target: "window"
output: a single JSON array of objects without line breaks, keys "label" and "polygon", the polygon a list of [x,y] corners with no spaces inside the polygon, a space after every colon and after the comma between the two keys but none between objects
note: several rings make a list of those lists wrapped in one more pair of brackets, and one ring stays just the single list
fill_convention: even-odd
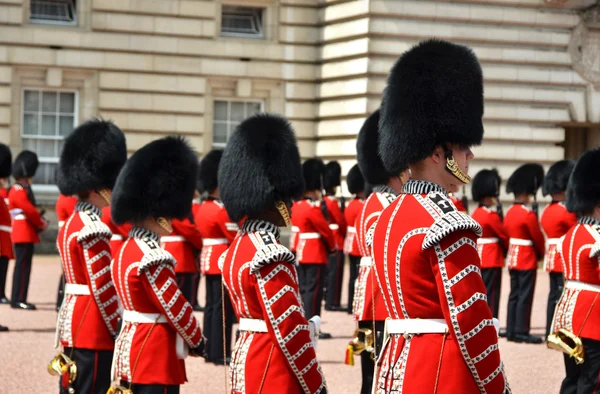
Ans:
[{"label": "window", "polygon": [[30,21],[37,23],[76,24],[77,20],[76,13],[76,0],[31,0],[30,7]]},{"label": "window", "polygon": [[21,137],[22,137],[22,148],[36,152],[39,158],[40,164],[33,183],[55,185],[55,171],[62,148],[64,138],[71,133],[77,123],[77,93],[72,91],[57,91],[24,89],[23,94]]},{"label": "window", "polygon": [[258,8],[228,6],[224,5],[222,8],[221,33],[222,36],[230,36],[254,38],[264,38],[264,29],[263,21],[264,9]]},{"label": "window", "polygon": [[214,105],[213,130],[213,148],[224,148],[230,136],[238,125],[249,116],[262,111],[262,102],[254,102],[233,101],[215,100]]}]

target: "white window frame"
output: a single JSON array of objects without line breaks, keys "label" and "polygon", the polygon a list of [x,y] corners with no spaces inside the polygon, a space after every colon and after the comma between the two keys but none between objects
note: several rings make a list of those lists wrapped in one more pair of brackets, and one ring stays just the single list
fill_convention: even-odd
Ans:
[{"label": "white window frame", "polygon": [[[260,108],[259,113],[264,111],[264,107],[265,105],[264,100],[258,99],[252,99],[230,98],[213,98],[213,107],[212,132],[212,136],[211,145],[212,149],[224,149],[230,137],[229,131],[231,123],[239,123],[237,122],[231,121],[231,103],[237,102],[246,104],[249,103],[259,104]],[[227,126],[228,134],[225,143],[219,143],[214,142],[214,127],[215,123],[226,124]],[[215,103],[220,102],[228,102],[228,119],[225,121],[215,119]],[[253,115],[251,113],[250,115],[246,115],[246,117]]]},{"label": "white window frame", "polygon": [[[74,111],[73,115],[74,119],[73,129],[79,124],[79,93],[77,90],[56,88],[36,87],[23,87],[21,90],[21,109],[20,107],[21,116],[20,135],[22,147],[23,145],[23,139],[60,141],[64,140],[65,136],[32,136],[24,135],[24,119],[26,113],[25,108],[25,91],[31,91],[44,92],[44,91],[60,93],[74,93]],[[51,183],[49,184],[34,184],[33,191],[50,192],[58,191],[57,186]],[[53,157],[42,156],[38,155],[38,157],[40,164],[58,164],[59,160],[59,156]],[[59,120],[58,112],[53,112],[52,114],[57,115],[57,123]],[[41,120],[38,126],[41,127]],[[43,114],[45,112],[35,112]],[[57,155],[61,155],[59,151]]]},{"label": "white window frame", "polygon": [[72,22],[66,21],[61,21],[49,19],[32,19],[32,9],[31,0],[29,0],[29,23],[36,24],[48,24],[68,26],[78,26],[78,14],[79,10],[78,3],[82,0],[71,0],[74,5],[74,18]]},{"label": "white window frame", "polygon": [[[267,13],[267,8],[258,6],[237,5],[233,4],[224,4],[221,9],[220,36],[225,37],[236,37],[256,39],[265,39],[266,36],[265,31],[265,24]],[[261,13],[261,25],[258,34],[251,34],[239,32],[231,32],[223,30],[223,18],[224,12],[227,8],[244,8],[254,10],[259,10]]]}]

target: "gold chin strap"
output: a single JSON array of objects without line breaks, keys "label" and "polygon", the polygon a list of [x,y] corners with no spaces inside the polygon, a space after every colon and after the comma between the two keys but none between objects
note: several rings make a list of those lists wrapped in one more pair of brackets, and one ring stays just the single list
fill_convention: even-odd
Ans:
[{"label": "gold chin strap", "polygon": [[169,234],[173,232],[173,228],[172,227],[169,223],[166,218],[162,217],[160,217],[156,219],[157,224],[164,230],[169,233]]},{"label": "gold chin strap", "polygon": [[98,194],[104,199],[106,203],[110,205],[111,201],[111,196],[108,190],[106,189],[100,189],[99,191],[98,189]]},{"label": "gold chin strap", "polygon": [[453,156],[447,157],[446,166],[446,167],[449,171],[451,173],[464,184],[469,184],[471,181],[471,177],[463,171],[455,160]]},{"label": "gold chin strap", "polygon": [[276,207],[278,211],[284,220],[286,227],[289,227],[291,224],[291,220],[290,213],[287,206],[283,201],[280,201],[276,203]]}]

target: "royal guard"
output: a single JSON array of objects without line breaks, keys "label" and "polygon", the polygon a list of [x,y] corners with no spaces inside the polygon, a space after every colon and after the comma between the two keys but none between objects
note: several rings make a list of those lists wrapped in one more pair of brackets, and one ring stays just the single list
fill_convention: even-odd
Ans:
[{"label": "royal guard", "polygon": [[505,257],[508,247],[509,239],[502,222],[502,208],[499,202],[499,198],[501,179],[497,171],[484,169],[477,173],[473,179],[471,188],[473,201],[479,204],[471,216],[482,227],[482,237],[477,239],[477,248],[481,263],[481,273],[486,289],[487,301],[494,318],[498,319],[501,286],[502,272],[505,262]]},{"label": "royal guard", "polygon": [[507,193],[514,193],[515,201],[507,211],[504,221],[505,229],[509,237],[509,247],[506,261],[510,273],[511,283],[507,311],[507,323],[506,336],[509,341],[532,343],[543,343],[543,338],[529,334],[530,329],[531,313],[537,273],[538,261],[544,256],[545,242],[538,219],[535,200],[531,210],[527,205],[541,186],[544,178],[544,171],[541,165],[533,163],[527,163],[516,169],[508,180],[506,188]]},{"label": "royal guard", "polygon": [[550,282],[550,288],[548,297],[547,314],[546,337],[550,334],[555,308],[563,291],[563,270],[562,259],[558,251],[561,239],[571,228],[577,224],[577,216],[573,213],[569,212],[564,204],[569,178],[575,165],[575,161],[563,160],[555,163],[549,168],[542,185],[543,196],[551,195],[552,200],[542,213],[540,221],[541,227],[546,239],[546,252],[544,258],[544,269],[549,272]]},{"label": "royal guard", "polygon": [[[208,339],[206,351],[207,355],[206,359],[218,365],[227,365],[231,352],[232,327],[235,320],[234,311],[227,293],[223,291],[221,272],[218,265],[218,259],[227,249],[239,230],[237,223],[230,219],[220,198],[218,183],[218,170],[223,150],[212,150],[201,160],[198,175],[203,188],[208,194],[208,198],[202,203],[195,216],[195,221],[203,240],[203,245],[200,256],[201,271],[206,280],[206,303],[204,315],[204,333]],[[225,356],[223,352],[223,338],[225,334]],[[225,324],[223,320],[223,306],[225,310]],[[222,294],[226,295],[222,299]]]},{"label": "royal guard", "polygon": [[110,242],[111,253],[113,257],[117,256],[119,252],[121,247],[124,243],[128,236],[132,228],[132,225],[126,222],[118,225],[112,220],[110,205],[102,209],[102,220],[110,229],[112,233],[111,237]]},{"label": "royal guard", "polygon": [[[192,298],[191,303],[195,311],[204,312],[204,307],[201,307],[199,303],[198,296],[201,277],[200,266],[200,256],[201,248],[195,251],[195,261],[196,269],[192,279]],[[196,184],[196,189],[194,193],[194,198],[192,202],[192,217],[194,220],[194,224],[197,228],[195,221],[201,206],[202,201],[201,192],[202,188],[199,179]]]},{"label": "royal guard", "polygon": [[345,257],[343,250],[346,233],[346,223],[343,211],[346,207],[341,208],[340,203],[345,203],[336,199],[336,190],[341,184],[341,166],[336,160],[326,163],[323,181],[325,192],[323,199],[326,208],[330,228],[333,232],[336,243],[336,252],[329,256],[327,268],[327,277],[325,301],[325,309],[332,311],[345,311],[346,309],[341,306],[341,297]]},{"label": "royal guard", "polygon": [[127,159],[127,152],[124,134],[114,123],[99,120],[90,120],[75,129],[65,140],[57,171],[57,184],[61,194],[79,197],[74,212],[67,218],[58,233],[57,243],[65,276],[65,297],[58,315],[56,346],[62,346],[62,352],[57,358],[66,358],[75,364],[77,374],[60,373],[60,393],[90,393],[105,394],[110,387],[111,381],[110,373],[119,315],[119,303],[110,272],[111,260],[110,244],[111,230],[101,221],[102,209],[110,204],[111,192],[119,172]]},{"label": "royal guard", "polygon": [[358,326],[358,330],[371,330],[370,338],[365,338],[365,342],[375,343],[373,351],[364,351],[360,354],[362,378],[361,394],[369,394],[372,390],[376,354],[380,352],[382,346],[384,323],[388,314],[374,274],[370,240],[374,226],[383,210],[393,202],[402,188],[403,182],[402,178],[397,175],[393,175],[385,169],[378,152],[380,110],[377,110],[367,118],[358,134],[357,141],[357,158],[360,169],[368,184],[373,186],[373,191],[366,200],[354,223],[358,248],[361,255],[358,277],[355,283],[355,290],[353,302],[353,317]]},{"label": "royal guard", "polygon": [[483,77],[478,60],[470,48],[439,40],[428,40],[420,43],[403,54],[392,68],[383,97],[381,109],[379,151],[386,169],[393,174],[399,174],[409,166],[412,178],[403,187],[402,193],[381,213],[374,231],[372,248],[377,282],[389,315],[386,325],[386,337],[376,368],[374,393],[396,392],[401,387],[403,392],[454,393],[510,393],[498,347],[498,336],[491,311],[486,301],[486,289],[480,274],[480,262],[476,242],[481,233],[480,225],[466,214],[458,211],[449,198],[448,192],[456,192],[471,180],[466,172],[473,157],[471,146],[480,144],[483,138]]},{"label": "royal guard", "polygon": [[[296,251],[296,256],[299,264],[298,272],[301,297],[307,319],[316,315],[321,316],[321,307],[323,296],[323,289],[326,278],[327,264],[329,255],[336,252],[336,240],[325,215],[326,209],[322,202],[321,190],[323,190],[322,180],[325,166],[320,159],[314,158],[305,161],[302,165],[302,171],[305,184],[305,189],[302,200],[297,201],[293,208],[292,215],[292,225],[298,226],[298,239]],[[321,333],[320,338],[325,339],[332,338],[328,333]]]},{"label": "royal guard", "polygon": [[204,353],[204,340],[199,322],[195,317],[192,306],[188,303],[178,287],[175,270],[176,262],[172,255],[160,247],[160,236],[172,233],[171,220],[187,218],[190,213],[197,171],[197,158],[188,143],[180,137],[166,137],[149,143],[134,153],[127,162],[117,179],[111,204],[112,218],[118,225],[129,221],[134,227],[112,263],[112,275],[119,298],[124,308],[122,328],[116,341],[113,362],[113,393],[132,392],[138,394],[169,393],[179,393],[180,387],[187,379],[184,360],[187,355],[200,356]]},{"label": "royal guard", "polygon": [[[0,304],[6,304],[10,303],[5,294],[5,286],[9,260],[14,258],[13,249],[11,238],[11,218],[7,203],[4,198],[0,196]],[[11,152],[8,146],[0,143],[0,181],[9,177],[12,170],[12,157]],[[0,325],[0,332],[5,331],[9,331],[7,327]]]},{"label": "royal guard", "polygon": [[220,193],[230,217],[237,222],[245,219],[241,230],[230,247],[220,260],[224,279],[240,322],[240,334],[233,353],[229,378],[230,393],[280,393],[297,394],[323,393],[327,391],[324,377],[317,359],[313,343],[316,326],[306,319],[301,302],[295,256],[280,243],[280,227],[289,226],[292,199],[301,195],[303,191],[300,157],[291,125],[283,118],[273,115],[257,114],[241,123],[231,137],[225,149],[219,172]]},{"label": "royal guard", "polygon": [[355,196],[348,204],[344,211],[345,220],[347,224],[346,231],[346,236],[344,241],[343,250],[344,254],[349,256],[350,266],[349,265],[350,276],[348,286],[348,297],[347,310],[351,315],[356,279],[358,274],[361,255],[358,244],[358,240],[356,236],[356,228],[354,224],[364,205],[364,200],[366,196],[365,191],[365,180],[357,163],[350,170],[347,175],[346,180],[348,191]]},{"label": "royal guard", "polygon": [[[74,196],[67,196],[59,193],[55,206],[55,211],[58,223],[58,230],[64,225],[66,220],[71,216],[75,209],[78,199]],[[61,306],[64,295],[64,288],[65,278],[63,273],[59,281],[56,304],[56,311],[60,310],[60,306]]]},{"label": "royal guard", "polygon": [[9,206],[13,220],[11,235],[16,258],[13,280],[11,303],[11,307],[27,310],[36,310],[35,305],[26,302],[27,298],[34,249],[34,245],[40,242],[39,233],[45,231],[48,227],[48,223],[36,207],[35,197],[31,187],[32,179],[36,172],[39,165],[38,157],[34,152],[23,150],[16,158],[13,164],[13,176],[17,182],[10,189],[8,194]]},{"label": "royal guard", "polygon": [[[290,229],[289,249],[292,253],[296,254],[296,248],[298,241],[298,237],[299,229],[296,225],[292,225]],[[294,205],[297,204],[297,200],[293,200],[291,210],[293,211],[294,209]]]}]

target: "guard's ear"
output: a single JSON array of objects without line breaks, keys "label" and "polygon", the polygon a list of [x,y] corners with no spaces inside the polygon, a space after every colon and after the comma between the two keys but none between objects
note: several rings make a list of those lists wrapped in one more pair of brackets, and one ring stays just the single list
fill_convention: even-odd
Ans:
[{"label": "guard's ear", "polygon": [[446,159],[444,150],[441,146],[437,146],[439,147],[436,147],[432,155],[431,156],[432,160],[437,164],[441,163],[445,163]]}]

